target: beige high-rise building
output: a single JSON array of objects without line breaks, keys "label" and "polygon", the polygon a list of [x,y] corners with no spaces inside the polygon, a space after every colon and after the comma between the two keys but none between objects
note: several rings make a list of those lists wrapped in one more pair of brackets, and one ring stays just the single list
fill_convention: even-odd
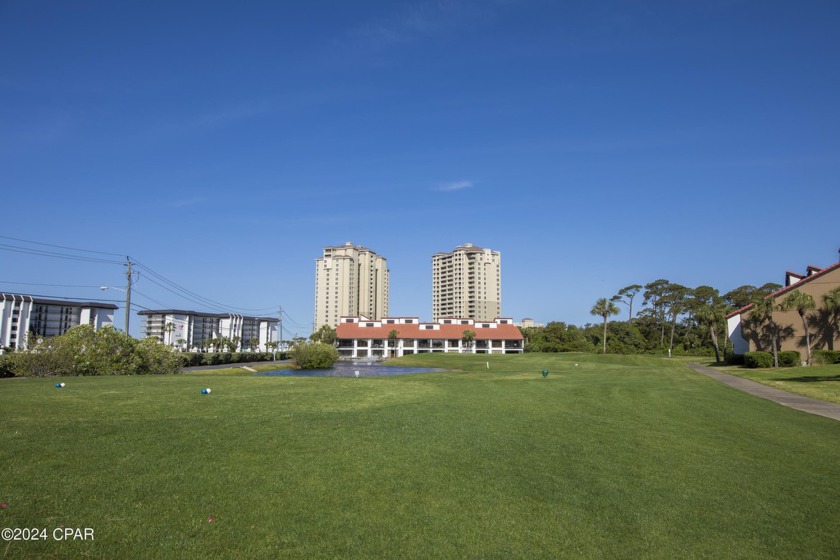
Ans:
[{"label": "beige high-rise building", "polygon": [[388,315],[389,281],[389,273],[386,259],[369,249],[348,242],[344,246],[324,247],[323,257],[316,259],[315,322],[315,330],[324,325],[337,326],[341,316],[365,316],[376,321]]},{"label": "beige high-rise building", "polygon": [[499,252],[480,248],[467,243],[448,253],[438,253],[432,256],[433,278],[433,322],[446,317],[491,321],[501,316],[501,258]]}]

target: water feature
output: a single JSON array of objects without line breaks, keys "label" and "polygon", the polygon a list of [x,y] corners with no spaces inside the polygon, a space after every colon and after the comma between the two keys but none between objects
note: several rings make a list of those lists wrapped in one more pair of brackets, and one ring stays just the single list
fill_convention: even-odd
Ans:
[{"label": "water feature", "polygon": [[293,376],[316,377],[372,377],[446,371],[442,369],[377,365],[368,359],[364,361],[339,361],[332,368],[326,369],[303,370],[289,369],[261,372],[254,375],[267,376]]}]

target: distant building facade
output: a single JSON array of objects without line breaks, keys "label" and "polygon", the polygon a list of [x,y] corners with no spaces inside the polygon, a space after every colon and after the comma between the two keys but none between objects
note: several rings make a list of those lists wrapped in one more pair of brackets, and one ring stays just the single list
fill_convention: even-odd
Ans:
[{"label": "distant building facade", "polygon": [[387,316],[389,296],[389,271],[387,267],[387,259],[366,248],[348,242],[344,246],[325,247],[321,258],[316,259],[315,312],[314,322],[316,330],[324,325],[335,327],[339,324],[340,317],[362,315],[376,319]]},{"label": "distant building facade", "polygon": [[546,327],[544,323],[535,322],[532,318],[523,318],[521,322],[517,326],[521,328],[539,328]]},{"label": "distant building facade", "polygon": [[[774,299],[773,322],[778,328],[776,333],[779,338],[779,350],[784,351],[790,350],[799,351],[804,361],[807,350],[802,322],[797,310],[781,311],[777,307],[793,291],[800,290],[812,297],[817,308],[807,313],[812,349],[823,349],[836,350],[840,349],[840,333],[837,327],[835,316],[827,309],[822,297],[840,286],[840,262],[829,267],[823,268],[809,266],[804,275],[788,271],[785,278],[785,286],[765,298]],[[754,306],[750,305],[726,315],[728,336],[735,354],[743,354],[749,351],[772,351],[772,335],[767,325],[751,320]]]},{"label": "distant building facade", "polygon": [[143,310],[138,313],[144,320],[143,331],[146,337],[153,337],[166,344],[185,351],[199,351],[208,347],[206,341],[223,337],[237,342],[237,350],[251,350],[264,352],[269,350],[268,344],[277,341],[277,327],[279,320],[274,318],[245,316],[237,314],[216,314],[182,310]]},{"label": "distant building facade", "polygon": [[499,252],[480,248],[467,243],[448,253],[438,253],[432,256],[432,282],[433,286],[432,307],[432,316],[433,322],[445,317],[462,317],[480,321],[493,320],[501,316],[501,257]]},{"label": "distant building facade", "polygon": [[[336,331],[336,343],[340,356],[350,358],[363,358],[398,357],[411,354],[436,352],[451,353],[505,354],[522,353],[524,349],[524,338],[512,319],[497,318],[492,321],[477,321],[470,319],[445,318],[431,323],[420,322],[417,317],[387,317],[380,320],[374,320],[361,316],[357,317],[342,317]],[[474,334],[469,339],[465,337],[465,331],[470,331]]]},{"label": "distant building facade", "polygon": [[0,293],[0,348],[26,349],[33,342],[28,339],[33,336],[46,338],[63,334],[73,327],[84,324],[91,325],[96,330],[108,325],[113,326],[114,311],[118,309],[116,305],[104,303],[50,299],[23,294]]}]

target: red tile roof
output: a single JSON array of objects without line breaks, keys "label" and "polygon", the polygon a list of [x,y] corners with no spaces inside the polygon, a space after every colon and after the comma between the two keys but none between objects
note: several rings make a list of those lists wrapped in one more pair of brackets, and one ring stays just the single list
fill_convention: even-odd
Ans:
[{"label": "red tile roof", "polygon": [[[461,339],[465,330],[471,330],[476,333],[475,340],[523,340],[523,336],[517,327],[512,324],[499,324],[494,328],[480,328],[480,324],[470,325],[440,324],[433,323],[405,324],[384,324],[380,327],[366,327],[358,323],[340,323],[336,329],[336,336],[340,339],[387,339],[389,334],[393,330],[397,330],[399,339]],[[432,329],[420,328],[433,324],[438,328]]]}]

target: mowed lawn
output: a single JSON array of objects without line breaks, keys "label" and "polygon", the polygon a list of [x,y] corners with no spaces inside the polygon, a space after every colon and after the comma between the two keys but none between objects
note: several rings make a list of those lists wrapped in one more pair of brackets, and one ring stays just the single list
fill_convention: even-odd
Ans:
[{"label": "mowed lawn", "polygon": [[709,365],[725,373],[742,377],[786,391],[840,405],[840,364],[821,366],[786,368],[752,369],[738,366],[719,366],[714,363]]},{"label": "mowed lawn", "polygon": [[[0,379],[0,503],[0,527],[47,528],[51,538],[40,542],[0,541],[1,558],[840,558],[840,423],[796,411],[732,390],[673,361],[638,357],[530,354],[521,356],[418,356],[397,362],[460,369],[454,372],[357,379],[202,375],[194,373],[167,377],[66,378],[66,388],[55,389],[55,379]],[[51,532],[57,527],[94,529],[94,541],[54,541]]]}]

